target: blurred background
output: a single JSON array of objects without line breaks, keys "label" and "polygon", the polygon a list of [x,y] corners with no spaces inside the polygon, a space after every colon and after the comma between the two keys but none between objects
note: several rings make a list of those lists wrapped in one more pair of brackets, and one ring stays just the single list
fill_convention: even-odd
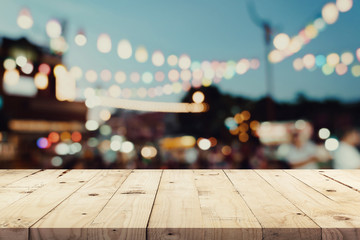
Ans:
[{"label": "blurred background", "polygon": [[159,168],[163,169],[208,168],[266,169],[281,168],[360,168],[359,144],[360,104],[360,6],[358,1],[349,0],[289,1],[283,0],[175,1],[161,0],[157,1],[41,0],[3,0],[0,10],[0,168]]}]

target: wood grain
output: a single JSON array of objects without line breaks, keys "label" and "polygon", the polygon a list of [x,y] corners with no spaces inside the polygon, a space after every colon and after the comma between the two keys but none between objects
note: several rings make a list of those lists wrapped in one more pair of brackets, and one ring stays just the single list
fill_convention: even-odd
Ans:
[{"label": "wood grain", "polygon": [[260,239],[269,240],[315,240],[360,239],[360,170],[0,170],[0,240],[39,240],[86,239],[91,240],[118,239],[123,240],[127,239],[206,240]]},{"label": "wood grain", "polygon": [[199,170],[194,171],[195,183],[199,198],[201,211],[205,229],[204,236],[206,240],[229,239],[245,239],[262,239],[262,231],[261,226],[256,218],[250,209],[231,183],[222,170]]},{"label": "wood grain", "polygon": [[289,201],[280,194],[270,185],[254,171],[249,171],[245,170],[241,171],[225,170],[226,173],[234,185],[251,209],[263,228],[263,239],[267,240],[276,239],[305,239],[310,240],[321,239],[321,231],[318,225],[317,225],[296,206]]},{"label": "wood grain", "polygon": [[137,171],[132,171],[131,173],[111,199],[89,226],[88,237],[87,239],[115,239],[119,240],[132,239],[146,240],[146,229],[154,201],[162,173],[162,170],[139,170]]},{"label": "wood grain", "polygon": [[204,226],[199,199],[198,192],[195,186],[193,170],[168,170],[163,172],[158,192],[155,200],[147,231],[147,239],[153,240],[164,239],[191,240],[204,240]]},{"label": "wood grain", "polygon": [[95,170],[71,170],[50,183],[25,197],[15,202],[0,212],[0,239],[10,239],[14,240],[21,239],[29,239],[29,228],[45,215],[82,186],[99,172]]},{"label": "wood grain", "polygon": [[275,170],[273,171],[257,171],[261,176],[286,198],[298,207],[322,228],[322,239],[330,240],[337,239],[360,239],[360,215],[350,207],[337,202],[331,199],[297,179],[293,177],[289,177],[289,174],[281,170]]},{"label": "wood grain", "polygon": [[87,238],[87,227],[104,207],[109,200],[118,189],[129,174],[131,170],[103,170],[73,194],[31,227],[31,239],[33,240],[60,239],[83,239]]}]

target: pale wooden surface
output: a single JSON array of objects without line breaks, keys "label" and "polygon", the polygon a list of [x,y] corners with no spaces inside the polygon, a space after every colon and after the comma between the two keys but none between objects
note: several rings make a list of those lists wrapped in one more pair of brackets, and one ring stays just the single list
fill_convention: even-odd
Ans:
[{"label": "pale wooden surface", "polygon": [[202,240],[235,239],[274,240],[272,239],[311,240],[360,239],[360,171],[352,170],[44,170],[0,170],[0,239],[29,239],[33,240],[54,239],[157,239]]}]

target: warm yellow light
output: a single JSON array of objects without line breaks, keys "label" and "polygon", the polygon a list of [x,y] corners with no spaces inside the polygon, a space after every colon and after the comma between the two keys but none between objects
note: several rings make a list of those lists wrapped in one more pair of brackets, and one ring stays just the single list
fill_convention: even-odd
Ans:
[{"label": "warm yellow light", "polygon": [[15,60],[11,59],[12,58],[8,58],[4,61],[3,65],[6,71],[7,70],[12,70],[16,68],[16,64]]},{"label": "warm yellow light", "polygon": [[55,76],[55,77],[59,77],[65,75],[67,72],[66,68],[64,68],[66,67],[60,64],[59,64],[55,66],[53,71]]},{"label": "warm yellow light", "polygon": [[148,53],[145,47],[143,46],[139,46],[141,47],[138,47],[135,53],[135,58],[138,62],[143,63],[147,61],[148,59]]},{"label": "warm yellow light", "polygon": [[338,54],[336,53],[332,53],[328,55],[326,59],[327,60],[327,64],[334,67],[335,66],[340,62],[340,58]]},{"label": "warm yellow light", "polygon": [[41,90],[43,90],[47,88],[48,86],[48,76],[45,74],[39,72],[35,74],[34,79],[34,83],[37,88]]},{"label": "warm yellow light", "polygon": [[111,114],[109,110],[105,109],[104,109],[100,111],[99,115],[101,120],[106,121],[107,121],[111,118]]},{"label": "warm yellow light", "polygon": [[[133,110],[141,111],[156,112],[166,112],[189,113],[195,113],[204,112],[208,111],[209,107],[207,104],[203,103],[198,104],[196,103],[181,103],[159,102],[144,101],[132,100],[118,99],[106,97],[101,97],[100,100],[102,106],[118,108]],[[170,88],[172,91],[172,86],[168,85]]]},{"label": "warm yellow light", "polygon": [[176,66],[178,64],[178,60],[177,56],[173,55],[170,55],[169,57],[168,55],[167,62],[169,65],[170,66]]},{"label": "warm yellow light", "polygon": [[4,78],[4,83],[8,85],[16,85],[19,81],[20,75],[18,70],[16,69],[12,69],[14,70],[5,70],[3,80]]},{"label": "warm yellow light", "polygon": [[246,73],[249,69],[250,68],[250,64],[249,60],[245,59],[241,59],[237,64],[236,66],[236,70],[237,74],[241,75]]},{"label": "warm yellow light", "polygon": [[293,66],[296,71],[301,71],[304,67],[303,60],[300,58],[298,58],[293,61]]},{"label": "warm yellow light", "polygon": [[335,70],[336,73],[341,76],[347,73],[348,69],[347,65],[344,64],[344,63],[340,63],[336,65]]},{"label": "warm yellow light", "polygon": [[195,91],[197,92],[194,92],[192,96],[192,100],[196,103],[200,103],[204,102],[205,98],[205,95],[200,91]]},{"label": "warm yellow light", "polygon": [[96,81],[98,77],[96,72],[93,70],[88,70],[85,75],[86,80],[92,83]]},{"label": "warm yellow light", "polygon": [[153,65],[159,67],[163,65],[165,61],[165,59],[163,53],[160,51],[155,51],[152,56],[152,61]]},{"label": "warm yellow light", "polygon": [[290,40],[289,36],[288,35],[284,33],[281,33],[276,36],[275,37],[273,41],[274,46],[279,50],[284,50],[289,46]]},{"label": "warm yellow light", "polygon": [[187,70],[182,70],[180,74],[180,76],[181,80],[187,82],[191,80],[192,74],[190,70],[186,69]]},{"label": "warm yellow light", "polygon": [[168,76],[169,80],[173,82],[175,82],[179,80],[180,75],[178,71],[179,70],[173,69],[169,71]]},{"label": "warm yellow light", "polygon": [[349,65],[353,63],[354,59],[354,55],[350,52],[344,52],[341,56],[341,62],[345,64],[345,65]]},{"label": "warm yellow light", "polygon": [[322,16],[324,20],[327,24],[333,24],[337,21],[339,16],[339,12],[337,6],[336,7],[335,3],[330,2],[325,5],[322,10]]},{"label": "warm yellow light", "polygon": [[113,85],[109,87],[108,91],[110,96],[115,98],[120,97],[121,93],[121,88],[117,85]]},{"label": "warm yellow light", "polygon": [[118,45],[117,52],[119,57],[122,59],[129,59],[132,55],[132,48],[131,44],[128,40],[124,39],[118,43]]},{"label": "warm yellow light", "polygon": [[342,12],[346,12],[350,10],[353,6],[353,0],[337,0],[336,2],[336,6],[339,11]]},{"label": "warm yellow light", "polygon": [[269,54],[268,56],[268,60],[272,63],[277,63],[282,61],[284,57],[282,53],[278,50],[274,49],[276,50],[272,50]]},{"label": "warm yellow light", "polygon": [[82,70],[81,68],[77,66],[73,66],[70,70],[70,72],[71,76],[78,80],[79,79],[83,78],[82,77]]}]

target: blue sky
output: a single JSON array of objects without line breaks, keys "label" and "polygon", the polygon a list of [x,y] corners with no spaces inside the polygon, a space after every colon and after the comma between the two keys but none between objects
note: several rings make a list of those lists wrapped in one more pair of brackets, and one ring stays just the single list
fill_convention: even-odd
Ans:
[{"label": "blue sky", "polygon": [[[158,68],[149,63],[137,63],[133,58],[129,60],[120,60],[116,53],[117,42],[122,39],[128,39],[132,44],[134,49],[139,45],[144,45],[150,53],[160,49],[166,56],[170,54],[180,55],[186,53],[194,60],[238,60],[242,58],[259,58],[261,62],[260,68],[229,80],[222,80],[218,85],[222,92],[256,98],[265,95],[264,52],[263,32],[250,20],[245,0],[226,0],[222,1],[206,0],[183,1],[165,0],[144,1],[128,0],[108,1],[92,0],[2,0],[3,5],[0,9],[0,35],[14,37],[26,36],[40,44],[46,44],[48,40],[45,31],[46,22],[52,18],[67,22],[65,36],[70,45],[69,50],[64,57],[65,64],[69,67],[77,65],[84,69],[93,69],[98,72],[106,68],[112,71],[122,70],[128,73],[135,71],[141,72],[162,70],[166,72],[170,68],[162,67]],[[299,52],[280,63],[273,66],[274,76],[274,97],[278,100],[293,100],[299,91],[313,98],[335,97],[347,101],[359,100],[360,79],[352,76],[350,72],[341,77],[335,74],[326,77],[319,69],[312,72],[305,70],[297,73],[292,66],[293,60],[308,53],[319,54],[327,54],[333,52],[355,51],[360,45],[360,3],[354,0],[354,6],[349,12],[340,14],[339,20],[334,24],[329,26]],[[270,21],[278,32],[285,32],[291,36],[295,34],[308,23],[320,15],[322,6],[329,0],[251,0],[255,3],[259,15]],[[29,30],[22,30],[16,24],[17,15],[22,7],[30,8],[34,21],[34,26]],[[113,50],[107,54],[99,53],[96,48],[97,35],[108,32],[113,41]],[[77,47],[72,40],[79,29],[84,29],[89,41],[85,47]],[[180,93],[153,99],[161,101],[179,101],[184,94]],[[129,81],[121,87],[141,87],[142,83],[134,84]],[[84,78],[78,83],[82,88],[88,84]]]}]

